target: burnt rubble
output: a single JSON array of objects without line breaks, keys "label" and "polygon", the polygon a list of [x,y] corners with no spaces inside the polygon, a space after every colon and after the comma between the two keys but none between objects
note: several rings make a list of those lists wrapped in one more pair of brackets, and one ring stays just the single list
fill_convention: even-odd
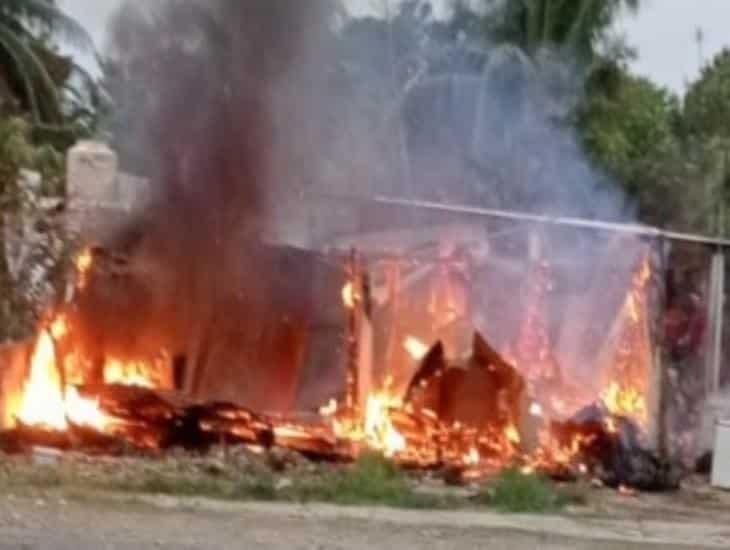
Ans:
[{"label": "burnt rubble", "polygon": [[[506,467],[525,467],[558,480],[570,480],[582,475],[600,480],[604,485],[615,488],[628,487],[644,491],[667,491],[679,488],[680,471],[670,462],[644,446],[640,427],[630,418],[613,415],[600,403],[585,407],[566,421],[544,422],[552,448],[525,449],[518,426],[524,425],[528,388],[521,374],[490,346],[480,334],[474,334],[471,356],[460,360],[447,359],[442,343],[435,344],[416,370],[406,390],[403,405],[387,410],[390,421],[404,441],[404,447],[390,458],[405,468],[440,471],[446,481],[463,483],[490,475]],[[242,445],[263,450],[282,449],[315,462],[351,462],[366,447],[337,432],[330,418],[321,415],[267,416],[229,402],[196,402],[178,392],[104,384],[76,388],[81,396],[96,401],[110,423],[102,430],[68,421],[68,428],[60,432],[18,422],[15,428],[0,434],[0,449],[8,453],[24,453],[38,446],[70,451],[117,456],[133,453],[157,455],[179,449],[204,454],[217,447]],[[562,459],[549,458],[553,449],[570,450]],[[533,452],[542,452],[547,459],[536,461]]]},{"label": "burnt rubble", "polygon": [[679,488],[681,475],[681,471],[677,464],[648,449],[641,441],[641,431],[634,421],[626,417],[613,416],[601,405],[594,404],[581,410],[568,421],[551,423],[551,432],[558,442],[565,445],[579,437],[581,442],[575,461],[585,465],[605,485],[614,488],[626,487],[649,492],[673,491]]}]

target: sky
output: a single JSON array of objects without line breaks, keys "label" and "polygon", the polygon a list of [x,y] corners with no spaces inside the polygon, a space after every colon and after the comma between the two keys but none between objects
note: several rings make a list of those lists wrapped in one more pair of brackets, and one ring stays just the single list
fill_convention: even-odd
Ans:
[{"label": "sky", "polygon": [[[617,27],[627,38],[628,42],[638,50],[639,57],[631,66],[635,73],[646,76],[679,94],[685,91],[687,82],[697,77],[702,64],[726,46],[730,46],[730,34],[727,23],[730,19],[730,0],[644,0],[644,6],[637,16],[629,16],[622,18]],[[60,4],[90,31],[99,48],[103,49],[106,39],[106,21],[123,0],[61,0]],[[386,0],[345,0],[352,11],[363,12],[373,5],[381,4]],[[698,29],[702,29],[703,39],[701,49],[696,39]],[[93,64],[93,59],[85,59],[85,65]]]}]

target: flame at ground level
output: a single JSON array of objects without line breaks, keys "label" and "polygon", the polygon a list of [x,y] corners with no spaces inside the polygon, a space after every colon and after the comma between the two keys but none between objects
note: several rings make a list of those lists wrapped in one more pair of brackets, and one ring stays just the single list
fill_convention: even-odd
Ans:
[{"label": "flame at ground level", "polygon": [[29,376],[24,386],[21,401],[16,416],[24,424],[44,427],[57,430],[63,430],[67,428],[66,406],[64,398],[60,372],[57,368],[55,358],[55,345],[52,337],[48,330],[42,330],[38,338],[31,359]]},{"label": "flame at ground level", "polygon": [[[11,419],[24,425],[57,431],[65,431],[71,424],[93,428],[101,432],[108,432],[115,422],[101,410],[98,400],[83,397],[73,383],[84,379],[83,373],[73,371],[65,372],[61,361],[57,360],[56,346],[58,341],[68,335],[69,329],[66,319],[62,316],[58,316],[45,328],[41,330],[37,338],[31,355],[29,372],[19,394],[8,399],[9,410],[6,415]],[[105,383],[148,388],[161,387],[157,366],[141,361],[126,362],[116,359],[111,359],[106,362],[103,375]],[[64,365],[67,369],[72,364],[76,365],[75,361],[69,361]]]},{"label": "flame at ground level", "polygon": [[363,444],[372,450],[380,452],[387,457],[392,457],[406,449],[407,443],[405,438],[394,425],[391,415],[393,411],[399,410],[402,406],[401,400],[393,395],[387,389],[369,394],[362,419],[355,411],[341,411],[335,399],[320,409],[320,414],[331,419],[333,430],[336,436],[340,439]]},{"label": "flame at ground level", "polygon": [[[573,415],[586,403],[576,407],[571,392],[559,377],[553,376],[552,364],[545,330],[538,322],[543,314],[538,308],[529,315],[538,321],[528,327],[520,354],[522,361],[515,361],[524,378],[540,381],[547,379],[552,383],[542,401],[531,403],[528,415],[543,425],[537,449],[523,451],[523,440],[534,439],[534,435],[521,432],[522,425],[515,413],[476,428],[442,420],[437,413],[425,408],[415,411],[413,403],[404,406],[404,399],[386,383],[381,389],[371,392],[357,410],[339,410],[337,402],[333,401],[319,412],[331,421],[324,429],[340,441],[355,443],[352,448],[375,450],[399,463],[420,466],[431,464],[448,465],[479,473],[517,464],[529,471],[553,468],[557,466],[576,467],[581,473],[588,468],[577,459],[596,438],[595,434],[575,432],[571,437],[559,439],[546,426],[548,421]],[[84,361],[73,353],[62,358],[57,357],[56,342],[63,342],[63,348],[73,347],[73,329],[64,315],[58,315],[41,331],[34,346],[28,377],[13,409],[14,415],[22,424],[63,431],[71,424],[89,427],[104,433],[113,433],[119,421],[103,412],[97,399],[85,398],[74,384],[82,385],[87,381],[85,369],[72,367]],[[628,349],[615,363],[627,365],[611,383],[598,396],[592,393],[586,402],[598,398],[608,413],[604,421],[608,433],[618,433],[618,417],[625,416],[643,425],[647,416],[646,400],[640,386],[629,384],[648,372],[649,364],[636,358],[634,340],[622,337],[620,350]],[[156,361],[126,361],[108,357],[100,374],[105,383],[152,389],[168,387]],[[623,309],[629,335],[641,335],[637,329],[644,318],[646,303],[642,299],[640,283],[645,283],[646,274],[643,269]],[[431,349],[423,342],[409,335],[402,343],[404,349],[417,361],[422,360]],[[275,435],[287,439],[306,439],[313,436],[314,431],[273,425]],[[342,288],[342,300],[348,309],[356,308],[363,298],[352,281]],[[84,275],[91,266],[91,256],[81,256],[78,263],[79,287],[84,288]],[[234,424],[230,433],[234,435],[252,432],[246,424],[241,430]]]}]

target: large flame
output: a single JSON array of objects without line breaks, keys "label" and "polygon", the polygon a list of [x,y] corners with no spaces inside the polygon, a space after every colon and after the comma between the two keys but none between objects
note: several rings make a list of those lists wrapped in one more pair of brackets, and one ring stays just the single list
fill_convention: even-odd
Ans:
[{"label": "large flame", "polygon": [[112,424],[110,418],[101,411],[98,399],[90,399],[82,397],[75,387],[69,387],[66,391],[65,405],[66,415],[71,422],[77,425],[90,427],[104,433]]},{"label": "large flame", "polygon": [[406,439],[395,426],[392,419],[392,413],[404,407],[402,401],[392,392],[390,382],[386,381],[385,388],[379,391],[372,392],[367,398],[365,409],[361,415],[354,411],[340,410],[336,400],[332,400],[320,409],[320,414],[331,419],[333,428],[336,436],[341,439],[366,445],[369,449],[380,452],[387,457],[392,457],[404,451],[407,445]]},{"label": "large flame", "polygon": [[610,377],[601,395],[601,401],[613,415],[629,417],[645,428],[648,420],[647,396],[649,387],[650,370],[652,366],[651,351],[648,347],[647,286],[651,278],[651,266],[647,256],[636,271],[632,280],[632,285],[621,310],[623,324],[618,339],[615,357],[610,371]]},{"label": "large flame", "polygon": [[24,386],[22,399],[16,416],[23,424],[41,426],[52,429],[61,430],[67,429],[66,410],[60,373],[56,367],[54,341],[48,329],[43,329],[36,342],[31,359],[29,376]]},{"label": "large flame", "polygon": [[[348,402],[342,409],[334,400],[320,410],[320,414],[329,419],[336,438],[351,443],[354,449],[369,448],[401,463],[418,465],[451,464],[479,474],[511,464],[525,465],[525,472],[562,466],[588,469],[576,459],[595,436],[577,433],[570,439],[563,434],[553,434],[545,425],[557,417],[568,418],[580,408],[553,363],[546,318],[546,295],[549,289],[549,265],[540,263],[534,274],[534,285],[528,297],[525,322],[514,347],[515,361],[529,383],[550,381],[547,394],[538,402],[532,402],[525,414],[542,427],[536,448],[528,453],[522,449],[535,443],[532,432],[520,433],[521,420],[515,412],[478,428],[440,419],[437,413],[404,401],[389,377],[359,403]],[[68,429],[70,424],[92,428],[102,433],[113,433],[119,423],[103,411],[98,399],[86,397],[81,388],[87,381],[88,369],[78,367],[85,364],[81,346],[76,346],[72,319],[60,313],[44,324],[34,345],[29,372],[12,412],[17,419],[25,425],[60,431]],[[601,380],[602,391],[591,394],[589,399],[600,399],[609,413],[604,421],[608,433],[618,432],[620,416],[630,417],[644,427],[648,416],[646,396],[650,366],[646,333],[647,311],[646,286],[652,273],[646,260],[637,270],[622,308],[615,354],[608,377]],[[170,387],[169,357],[163,355],[162,361],[109,357],[101,367],[104,383],[155,389]],[[418,362],[428,354],[429,345],[412,336],[403,339],[403,348]],[[77,289],[86,287],[93,256],[86,251],[77,258]],[[345,307],[352,310],[363,300],[362,290],[350,281],[341,291]],[[276,434],[281,437],[301,438],[307,429],[290,426],[276,426]],[[459,301],[447,295],[446,306],[433,309],[440,314],[465,313],[465,308],[451,307]]]},{"label": "large flame", "polygon": [[75,387],[68,385],[64,386],[56,359],[55,344],[52,334],[65,334],[65,321],[58,319],[48,328],[41,331],[37,340],[32,354],[30,372],[23,388],[21,400],[15,417],[25,425],[38,427],[51,430],[62,431],[68,429],[69,421],[76,425],[92,427],[100,431],[105,431],[110,421],[99,408],[98,401],[82,397]]},{"label": "large flame", "polygon": [[402,402],[386,391],[371,394],[368,398],[366,407],[364,423],[364,433],[367,442],[372,449],[383,452],[386,457],[391,457],[405,450],[406,446],[406,440],[394,426],[391,416],[391,411],[396,410],[402,407]]}]

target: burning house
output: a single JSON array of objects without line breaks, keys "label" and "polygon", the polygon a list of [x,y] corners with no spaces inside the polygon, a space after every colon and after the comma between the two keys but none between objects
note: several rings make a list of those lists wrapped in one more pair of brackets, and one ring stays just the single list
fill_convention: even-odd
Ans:
[{"label": "burning house", "polygon": [[[626,484],[648,489],[673,487],[677,478],[663,457],[670,442],[662,358],[657,352],[662,333],[663,257],[648,229],[633,227],[572,227],[590,222],[523,219],[512,212],[504,220],[485,212],[469,223],[453,223],[446,207],[443,225],[341,236],[317,251],[263,243],[274,274],[261,301],[241,301],[236,292],[246,292],[246,278],[229,272],[230,303],[209,321],[187,317],[184,305],[163,289],[176,287],[164,269],[164,258],[144,236],[114,241],[81,249],[65,299],[48,312],[31,347],[4,369],[3,398],[4,438],[17,446],[40,444],[115,452],[127,445],[153,453],[178,445],[202,450],[215,442],[288,447],[319,459],[348,460],[370,448],[408,467],[456,471],[465,479],[482,477],[510,465],[563,477],[591,473],[614,485]],[[576,246],[587,262],[575,264]],[[393,201],[389,208],[417,207]]]},{"label": "burning house", "polygon": [[[65,296],[50,305],[32,341],[2,368],[2,443],[10,451],[40,445],[115,453],[129,449],[154,454],[179,446],[202,451],[216,444],[288,448],[320,460],[346,461],[376,450],[405,467],[446,472],[463,480],[480,478],[510,466],[560,477],[594,476],[613,486],[664,489],[678,486],[670,461],[683,415],[672,413],[672,380],[662,352],[668,292],[669,242],[724,248],[730,243],[631,225],[606,180],[591,168],[574,137],[554,122],[556,103],[507,55],[480,55],[485,76],[433,76],[404,89],[379,128],[351,104],[364,99],[331,50],[337,27],[328,20],[325,1],[309,10],[280,0],[243,7],[236,3],[212,3],[202,28],[200,13],[167,2],[158,19],[123,12],[115,28],[124,70],[133,71],[156,94],[144,105],[143,128],[130,143],[154,185],[119,177],[114,152],[82,143],[68,159],[72,225],[82,238]],[[719,382],[723,255],[717,252],[706,298],[712,321],[706,354],[708,381]],[[498,204],[500,211],[452,204]],[[95,200],[93,189],[110,200]]]}]

